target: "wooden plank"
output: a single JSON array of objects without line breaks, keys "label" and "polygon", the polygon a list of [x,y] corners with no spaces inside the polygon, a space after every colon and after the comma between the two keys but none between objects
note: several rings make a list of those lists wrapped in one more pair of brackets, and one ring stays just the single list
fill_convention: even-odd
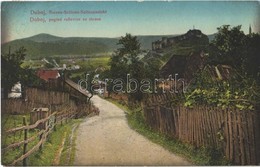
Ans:
[{"label": "wooden plank", "polygon": [[255,142],[256,148],[255,146],[256,152],[256,161],[258,162],[256,162],[259,166],[260,164],[260,113],[259,109],[260,109],[257,105],[255,108],[256,108],[254,112],[255,116],[252,118],[254,118],[254,122],[255,136]]},{"label": "wooden plank", "polygon": [[237,116],[238,125],[239,141],[240,157],[240,161],[241,161],[240,165],[244,165],[246,164],[245,160],[245,156],[244,143],[244,134],[242,126],[242,122],[241,119],[242,121],[241,117],[242,117],[241,111],[238,111],[239,114]]},{"label": "wooden plank", "polygon": [[37,133],[37,134],[32,137],[29,138],[29,139],[18,142],[17,143],[13,143],[9,145],[2,149],[2,151],[5,151],[12,148],[18,147],[25,143],[28,143],[35,140],[38,136],[44,132],[44,130],[41,130],[41,131]]},{"label": "wooden plank", "polygon": [[209,107],[210,111],[208,112],[210,125],[211,129],[211,133],[209,134],[211,134],[212,146],[213,148],[215,146],[216,142],[216,138],[215,133],[216,135],[215,128],[215,122],[213,117],[214,113],[214,110],[213,112],[212,107]]},{"label": "wooden plank", "polygon": [[187,121],[186,126],[187,126],[186,129],[187,130],[186,133],[186,141],[190,143],[191,143],[190,137],[190,133],[191,129],[190,130],[191,125],[189,124],[191,124],[190,120],[191,122],[190,117],[190,112],[191,111],[187,110],[186,117],[186,123]]},{"label": "wooden plank", "polygon": [[252,111],[249,111],[249,118],[248,116],[249,120],[248,119],[249,127],[249,131],[250,133],[249,138],[251,155],[250,158],[251,156],[251,160],[250,165],[256,165],[256,153],[255,146],[256,148],[255,141],[254,125],[253,122],[254,122],[253,119],[254,115]]},{"label": "wooden plank", "polygon": [[[196,108],[196,105],[194,108],[190,109],[189,113],[193,112],[192,113],[192,119],[187,120],[190,122],[190,129],[194,128],[193,129],[195,133],[196,129],[196,110],[195,112]],[[194,133],[193,139],[194,140],[190,139],[191,143],[193,143],[193,145],[196,145],[196,134]]]},{"label": "wooden plank", "polygon": [[188,112],[187,108],[184,108],[185,114],[185,121],[184,119],[185,123],[184,121],[185,125],[185,135],[184,133],[185,137],[185,141],[187,142],[188,140]]},{"label": "wooden plank", "polygon": [[[28,136],[28,130],[26,129],[24,129],[24,141],[28,141],[27,140]],[[26,154],[27,147],[27,143],[25,142],[24,143],[23,150],[23,154]],[[27,117],[23,116],[23,125],[26,126],[27,126],[26,118]],[[25,157],[23,160],[23,166],[27,166],[27,160]]]},{"label": "wooden plank", "polygon": [[207,130],[208,128],[206,120],[206,115],[207,109],[204,105],[203,116],[202,114],[203,118],[202,116],[203,120],[203,144],[204,146],[208,146],[209,144],[207,138]]},{"label": "wooden plank", "polygon": [[171,111],[173,115],[174,123],[174,134],[173,134],[175,137],[178,136],[178,121],[177,123],[178,120],[176,110],[174,107],[175,106],[171,106]]},{"label": "wooden plank", "polygon": [[248,135],[249,130],[248,125],[248,113],[249,112],[245,111],[243,113],[243,123],[244,129],[243,127],[245,134],[244,133],[245,137],[244,135],[245,143],[244,141],[245,145],[245,148],[244,146],[245,150],[246,160],[246,164],[250,164],[251,160],[250,159],[250,148],[249,141],[248,137],[249,139],[249,133]]},{"label": "wooden plank", "polygon": [[233,147],[234,149],[233,134],[232,119],[232,111],[229,111],[228,113],[229,127],[229,135],[230,149],[230,153],[229,158],[230,156],[229,160],[233,162],[234,160],[234,154]]},{"label": "wooden plank", "polygon": [[200,115],[200,112],[201,108],[199,106],[196,112],[197,112],[197,132],[198,130],[197,139],[197,144],[198,148],[200,146],[200,142],[201,128],[200,116],[199,118]]},{"label": "wooden plank", "polygon": [[181,119],[180,110],[180,106],[176,106],[177,119],[178,121],[177,122],[178,126],[177,124],[178,130],[177,136],[178,134],[177,139],[180,139],[181,131],[180,132],[181,123]]},{"label": "wooden plank", "polygon": [[32,154],[39,149],[40,145],[41,145],[45,142],[48,135],[50,134],[51,130],[47,129],[46,133],[44,133],[42,140],[41,140],[30,150],[17,159],[13,161],[10,165],[13,166],[24,159],[28,157]]},{"label": "wooden plank", "polygon": [[190,133],[191,139],[190,140],[193,145],[195,144],[195,124],[194,117],[195,111],[192,112],[193,119],[190,120],[191,124],[191,135]]},{"label": "wooden plank", "polygon": [[194,111],[196,115],[195,118],[196,118],[195,121],[195,130],[196,128],[195,135],[196,145],[198,148],[199,144],[199,137],[200,133],[199,128],[199,111],[200,113],[198,106],[196,111]]},{"label": "wooden plank", "polygon": [[180,105],[178,112],[179,112],[179,140],[183,139],[182,138],[182,132],[183,134],[181,127],[182,129],[183,124],[182,126],[182,110],[180,109],[182,109]]},{"label": "wooden plank", "polygon": [[212,132],[211,127],[212,129],[210,120],[209,115],[210,108],[206,107],[207,108],[207,112],[205,112],[206,119],[207,129],[207,133],[206,131],[207,135],[207,139],[205,140],[207,140],[209,145],[212,146],[213,142],[212,141],[211,134]]},{"label": "wooden plank", "polygon": [[201,107],[199,109],[199,121],[200,127],[199,142],[199,146],[203,146],[203,140],[202,142],[203,136],[203,126],[202,113],[204,109],[205,108]]},{"label": "wooden plank", "polygon": [[202,106],[199,113],[199,117],[200,129],[200,141],[199,145],[202,146],[204,146],[203,141],[204,132],[203,129],[204,125],[203,121],[203,117],[202,113],[203,115],[203,110],[205,110],[204,106]]},{"label": "wooden plank", "polygon": [[5,134],[7,134],[14,133],[14,132],[26,129],[30,130],[28,129],[33,129],[39,125],[41,123],[42,123],[46,122],[49,118],[57,113],[58,112],[55,112],[48,117],[44,119],[38,120],[35,124],[27,126],[23,126],[15,128],[10,129],[5,132]]},{"label": "wooden plank", "polygon": [[228,110],[224,110],[223,112],[225,119],[225,131],[224,129],[226,141],[226,145],[225,150],[226,148],[225,154],[228,160],[229,158],[230,160],[230,139],[229,124],[230,124],[228,114],[229,111]]},{"label": "wooden plank", "polygon": [[239,140],[237,128],[238,124],[237,126],[237,112],[239,112],[239,110],[234,110],[233,113],[233,118],[232,116],[233,120],[232,118],[233,126],[232,125],[233,129],[234,145],[234,161],[236,164],[240,164],[241,163],[239,157],[240,157],[239,148],[239,143],[238,139]]}]

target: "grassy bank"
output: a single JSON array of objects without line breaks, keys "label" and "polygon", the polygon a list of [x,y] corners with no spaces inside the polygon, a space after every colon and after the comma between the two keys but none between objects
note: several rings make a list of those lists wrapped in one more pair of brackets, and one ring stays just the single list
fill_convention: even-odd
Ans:
[{"label": "grassy bank", "polygon": [[[81,119],[72,119],[66,124],[61,125],[57,125],[56,131],[53,131],[48,137],[47,141],[45,142],[41,151],[37,151],[33,154],[27,158],[27,165],[32,166],[43,166],[48,165],[46,166],[55,165],[72,165],[74,159],[75,149],[74,144],[75,146],[75,137],[76,129],[77,125],[81,122]],[[22,126],[23,118],[25,116],[29,121],[29,115],[3,115],[2,118],[2,132],[9,129]],[[12,149],[3,153],[2,151],[2,164],[9,164],[22,155],[23,151],[23,146]],[[8,145],[12,143],[22,141],[24,136],[22,131],[13,135],[6,136],[2,136],[2,148],[4,148]],[[27,150],[29,150],[38,143],[37,139],[28,144]],[[39,129],[35,129],[28,132],[28,137],[33,136],[39,131]],[[22,165],[22,162],[20,162],[16,165]],[[73,130],[75,135],[71,136]]]},{"label": "grassy bank", "polygon": [[223,155],[221,154],[219,150],[211,148],[196,148],[193,146],[189,144],[182,143],[182,142],[175,139],[169,137],[153,130],[146,124],[142,113],[140,108],[130,110],[126,105],[122,105],[117,102],[117,101],[109,99],[106,99],[116,105],[122,109],[127,113],[127,117],[128,123],[131,128],[147,138],[151,141],[160,145],[171,152],[177,154],[186,158],[194,164],[199,165],[229,165],[230,163],[224,159]]},{"label": "grassy bank", "polygon": [[[74,127],[78,125],[82,120],[83,119],[72,119],[66,124],[62,126],[58,124],[56,131],[55,131],[50,135],[48,140],[47,141],[44,145],[43,149],[35,154],[29,158],[28,164],[31,166],[39,166],[62,165],[73,165],[74,158],[75,152],[75,133],[74,131],[74,136],[71,136],[72,131]],[[70,142],[72,137],[72,143]],[[61,150],[61,154],[59,154],[60,152]],[[65,141],[64,143],[62,142]]]}]

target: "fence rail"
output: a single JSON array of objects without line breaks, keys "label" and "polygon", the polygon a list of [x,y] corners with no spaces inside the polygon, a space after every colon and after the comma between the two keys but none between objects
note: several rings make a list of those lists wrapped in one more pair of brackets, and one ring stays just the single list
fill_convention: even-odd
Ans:
[{"label": "fence rail", "polygon": [[[33,124],[31,125],[27,125],[27,122],[25,117],[23,117],[24,126],[19,127],[10,129],[5,131],[3,134],[6,136],[6,135],[10,135],[19,131],[24,131],[24,139],[25,140],[10,144],[4,148],[2,148],[2,152],[4,153],[10,149],[19,147],[23,145],[23,154],[18,158],[14,160],[13,159],[13,163],[8,164],[12,166],[17,164],[18,162],[23,161],[23,165],[26,166],[27,164],[26,158],[27,158],[32,154],[42,148],[42,146],[45,142],[48,136],[52,131],[52,130],[56,128],[55,126],[59,124],[61,124],[66,120],[73,118],[78,113],[76,112],[70,112],[69,113],[70,109],[59,112],[54,112],[46,117],[37,121]],[[37,128],[40,124],[45,124],[45,129],[41,130],[32,136],[33,137],[28,138],[28,130]],[[28,151],[27,150],[27,146],[29,142],[35,141],[38,136],[40,138],[39,142]],[[50,127],[49,123],[52,117],[56,117],[52,125]]]},{"label": "fence rail", "polygon": [[169,136],[191,144],[197,147],[205,146],[210,147],[220,148],[227,159],[236,164],[247,165],[254,165],[260,163],[260,155],[259,151],[260,141],[259,134],[260,130],[259,119],[259,111],[243,111],[236,109],[220,109],[216,107],[202,106],[196,106],[192,108],[187,108],[180,105],[172,104],[169,100],[170,98],[165,96],[154,97],[150,98],[144,105],[144,115],[146,123],[152,128],[160,132]]}]

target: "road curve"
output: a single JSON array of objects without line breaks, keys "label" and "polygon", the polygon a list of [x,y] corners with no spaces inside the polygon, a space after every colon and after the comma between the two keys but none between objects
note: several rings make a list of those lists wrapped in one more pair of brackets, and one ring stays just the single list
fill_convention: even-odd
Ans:
[{"label": "road curve", "polygon": [[76,145],[76,151],[74,165],[193,165],[183,158],[172,153],[171,153],[160,146],[150,141],[130,128],[127,123],[124,111],[113,104],[97,96],[93,96],[92,101],[100,110],[99,116],[90,117],[85,119],[83,123],[80,124],[77,134]]}]

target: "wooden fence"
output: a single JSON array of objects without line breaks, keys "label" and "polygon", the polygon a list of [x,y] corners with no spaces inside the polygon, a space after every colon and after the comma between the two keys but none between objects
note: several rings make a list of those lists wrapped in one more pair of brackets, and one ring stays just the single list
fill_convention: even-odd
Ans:
[{"label": "wooden fence", "polygon": [[52,110],[57,110],[58,108],[62,108],[65,104],[72,103],[72,99],[71,101],[70,96],[68,93],[55,91],[44,90],[37,88],[27,88],[25,92],[26,96],[23,100],[23,98],[13,99],[12,98],[8,99],[2,99],[1,104],[1,112],[7,114],[22,114],[27,113],[33,108],[45,107],[50,108],[50,106]]},{"label": "wooden fence", "polygon": [[[42,149],[43,145],[46,141],[49,135],[52,131],[54,129],[55,131],[58,124],[62,124],[61,125],[66,122],[70,119],[75,117],[78,112],[72,109],[68,107],[68,108],[60,112],[54,112],[50,114],[47,114],[51,112],[45,112],[48,113],[43,115],[47,116],[38,120],[35,116],[38,116],[34,114],[36,113],[35,109],[34,108],[31,114],[31,121],[29,122],[35,122],[32,124],[28,125],[27,120],[26,122],[26,117],[23,117],[23,126],[10,129],[3,132],[4,137],[5,137],[21,132],[24,136],[22,141],[16,142],[8,145],[3,148],[2,149],[2,156],[5,156],[5,153],[19,147],[23,146],[23,154],[19,157],[11,162],[9,165],[13,166],[22,161],[22,165],[25,166],[27,165],[27,158],[35,152]],[[28,148],[28,144],[36,140],[39,138],[39,140],[29,151]],[[38,131],[30,137],[28,135],[30,130],[34,130],[37,128],[41,129]],[[37,110],[41,112],[41,109]],[[44,114],[39,114],[42,115]]]},{"label": "wooden fence", "polygon": [[66,103],[68,103],[70,99],[70,94],[65,92],[53,91],[42,90],[38,88],[27,88],[25,92],[26,100],[33,103],[45,104],[54,105],[60,105]]},{"label": "wooden fence", "polygon": [[254,165],[260,163],[260,138],[259,134],[260,130],[259,111],[243,111],[236,109],[227,109],[223,110],[218,108],[205,106],[197,106],[192,108],[188,108],[168,102],[170,98],[165,95],[161,95],[159,96],[154,96],[147,101],[144,105],[144,116],[147,124],[152,128],[171,137],[181,140],[183,142],[189,143],[197,147],[205,146],[208,147],[220,148],[226,157],[235,164],[244,165]]}]

